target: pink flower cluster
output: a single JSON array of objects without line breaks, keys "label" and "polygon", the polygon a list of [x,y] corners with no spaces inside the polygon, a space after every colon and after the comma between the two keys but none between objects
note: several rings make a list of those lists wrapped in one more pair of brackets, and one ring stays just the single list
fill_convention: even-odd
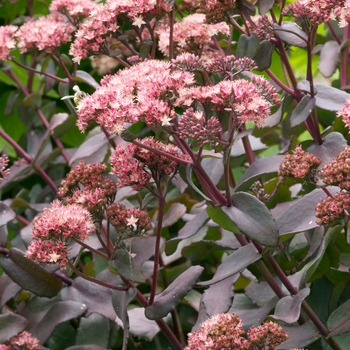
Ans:
[{"label": "pink flower cluster", "polygon": [[192,333],[188,334],[188,345],[184,350],[204,350],[227,349],[256,350],[254,349],[273,349],[287,339],[288,335],[283,331],[282,327],[275,323],[269,322],[257,327],[252,327],[246,334],[244,330],[243,331],[241,319],[235,314],[218,314],[213,316],[202,323],[199,329]]},{"label": "pink flower cluster", "polygon": [[[229,27],[224,21],[216,24],[207,24],[205,14],[192,14],[183,18],[182,22],[175,23],[173,36],[175,53],[177,54],[186,52],[193,53],[199,56],[203,55],[209,57],[213,56],[212,52],[209,50],[212,43],[212,38],[220,33],[225,35],[229,35]],[[159,36],[159,48],[167,57],[169,54],[169,29],[167,28],[158,32]]]},{"label": "pink flower cluster", "polygon": [[[350,129],[350,99],[348,99],[342,109],[340,109],[337,113],[337,117],[341,117],[347,128],[348,127]],[[350,134],[350,130],[349,131]]]},{"label": "pink flower cluster", "polygon": [[340,27],[345,27],[348,23],[350,16],[350,10],[346,0],[325,0],[321,1],[317,0],[300,0],[289,5],[284,9],[283,14],[293,15],[292,16],[297,19],[307,19],[314,25],[318,25],[324,22],[328,22],[331,20],[338,20]]},{"label": "pink flower cluster", "polygon": [[317,168],[321,163],[321,159],[320,159],[312,154],[304,151],[299,145],[293,150],[293,154],[286,154],[284,161],[280,165],[278,174],[281,176],[291,176],[302,179],[309,175],[312,170]]},{"label": "pink flower cluster", "polygon": [[108,45],[107,38],[114,37],[118,37],[122,33],[116,33],[119,26],[118,24],[122,25],[123,21],[126,20],[131,24],[139,27],[143,24],[150,21],[155,18],[165,14],[165,11],[171,11],[170,7],[165,1],[145,0],[107,0],[106,2],[97,6],[86,21],[80,25],[79,29],[76,34],[76,38],[70,49],[70,54],[74,57],[73,61],[79,63],[82,59],[92,55],[106,54],[107,55],[111,53],[110,46]]},{"label": "pink flower cluster", "polygon": [[346,192],[335,193],[334,197],[329,196],[324,199],[316,205],[316,211],[315,216],[318,218],[317,223],[319,225],[327,224],[336,220],[344,218],[350,210],[350,193]]},{"label": "pink flower cluster", "polygon": [[176,102],[179,106],[184,107],[191,106],[194,101],[199,101],[218,112],[224,113],[231,112],[236,118],[238,123],[242,123],[250,121],[254,123],[259,127],[263,126],[264,120],[270,113],[271,103],[279,103],[278,96],[274,87],[264,78],[258,77],[249,81],[242,79],[231,81],[222,81],[213,86],[206,86],[186,88],[182,90],[180,95]]},{"label": "pink flower cluster", "polygon": [[331,185],[336,185],[345,190],[350,191],[350,145],[342,151],[329,163],[324,165],[319,173],[322,177],[322,181],[326,184]]},{"label": "pink flower cluster", "polygon": [[10,25],[6,26],[0,26],[0,60],[6,60],[9,54],[11,49],[15,48],[16,44],[16,43],[14,39],[14,35],[18,28],[18,27],[13,25]]},{"label": "pink flower cluster", "polygon": [[93,12],[97,5],[97,3],[92,0],[53,0],[48,9],[52,12],[57,12],[61,13],[65,15],[74,23],[78,23],[80,20],[89,16],[91,12]]},{"label": "pink flower cluster", "polygon": [[33,221],[33,229],[32,234],[33,240],[28,249],[25,255],[28,258],[33,259],[39,262],[60,263],[60,268],[64,269],[67,262],[67,243],[73,239],[85,240],[91,233],[95,231],[95,226],[89,212],[81,206],[76,204],[66,205],[68,206],[61,205],[59,201],[55,200],[50,208],[45,208],[42,214],[35,217]]},{"label": "pink flower cluster", "polygon": [[127,209],[123,204],[112,203],[112,204],[108,206],[106,210],[106,214],[109,219],[111,225],[112,225],[117,229],[118,233],[118,240],[117,245],[122,240],[143,234],[151,228],[151,220],[147,212],[136,208]]},{"label": "pink flower cluster", "polygon": [[171,105],[176,97],[178,91],[194,83],[192,74],[188,72],[183,72],[175,70],[171,72],[171,65],[167,62],[155,60],[150,60],[138,64],[127,69],[121,70],[114,75],[104,77],[101,82],[101,86],[91,95],[87,96],[81,100],[77,109],[78,119],[77,124],[80,130],[84,131],[91,121],[96,121],[105,127],[108,131],[120,134],[128,124],[143,121],[152,127],[154,124],[161,125],[168,125],[171,119],[175,118],[175,113]]},{"label": "pink flower cluster", "polygon": [[2,179],[6,179],[6,177],[10,175],[10,170],[8,169],[7,168],[9,164],[9,159],[7,155],[5,154],[1,156],[0,157],[0,183],[4,180]]},{"label": "pink flower cluster", "polygon": [[200,146],[208,143],[213,149],[217,143],[220,139],[221,133],[221,127],[220,123],[218,119],[214,117],[210,117],[207,121],[202,111],[194,111],[191,107],[183,113],[178,123],[179,136],[184,139],[189,138],[196,140]]},{"label": "pink flower cluster", "polygon": [[71,170],[67,175],[65,180],[63,180],[57,194],[60,197],[65,197],[66,203],[71,204],[77,204],[88,210],[95,220],[98,221],[102,220],[103,209],[114,201],[117,189],[117,186],[115,182],[104,175],[107,167],[106,165],[101,163],[93,164],[85,164],[84,162],[80,162],[75,169]]},{"label": "pink flower cluster", "polygon": [[17,349],[30,350],[41,349],[41,346],[38,339],[34,337],[32,337],[30,333],[26,331],[22,331],[19,335],[12,337],[8,343],[10,345],[6,345],[4,344],[0,345],[0,350],[19,350]]},{"label": "pink flower cluster", "polygon": [[163,144],[150,137],[140,140],[135,140],[142,144],[142,146],[138,146],[133,144],[128,144],[125,148],[122,144],[118,146],[112,155],[110,160],[112,167],[111,172],[117,175],[119,181],[117,187],[130,186],[135,190],[140,190],[149,183],[152,177],[156,179],[160,176],[169,175],[175,171],[179,163],[183,161],[189,162],[190,160],[189,156],[180,154],[176,146],[169,144]]},{"label": "pink flower cluster", "polygon": [[17,46],[20,50],[22,54],[32,49],[36,49],[50,53],[61,45],[70,41],[71,39],[71,34],[75,31],[75,27],[67,21],[66,17],[58,13],[52,13],[48,15],[40,17],[37,19],[31,19],[22,25],[18,30],[15,35],[18,42]]}]

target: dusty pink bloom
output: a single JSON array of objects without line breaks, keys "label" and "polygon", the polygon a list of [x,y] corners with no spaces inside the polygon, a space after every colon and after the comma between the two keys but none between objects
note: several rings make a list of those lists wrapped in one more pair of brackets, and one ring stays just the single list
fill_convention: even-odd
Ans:
[{"label": "dusty pink bloom", "polygon": [[[212,43],[212,38],[220,33],[225,35],[229,35],[229,27],[224,21],[216,24],[209,24],[205,23],[206,18],[204,14],[193,14],[186,17],[180,23],[175,23],[173,36],[174,40],[174,49],[177,54],[186,52],[193,53],[199,56],[204,55],[208,57],[212,55],[209,48]],[[159,48],[165,55],[169,56],[169,27],[160,32],[159,33]]]},{"label": "dusty pink bloom", "polygon": [[9,26],[0,26],[0,60],[6,60],[9,54],[11,49],[15,48],[16,44],[14,38],[14,34],[17,30],[18,28],[19,27],[11,25],[7,25]]},{"label": "dusty pink bloom", "polygon": [[59,12],[65,15],[76,22],[80,20],[89,16],[92,11],[94,11],[97,5],[93,0],[53,0],[49,8],[50,12]]},{"label": "dusty pink bloom", "polygon": [[320,175],[322,176],[322,180],[325,184],[332,185],[336,185],[345,190],[350,191],[350,146],[347,146],[344,150],[339,153],[331,162],[324,165],[321,170]]},{"label": "dusty pink bloom", "polygon": [[33,239],[40,240],[48,240],[52,239],[61,240],[66,240],[72,238],[76,238],[80,240],[85,240],[91,233],[95,231],[95,226],[88,211],[79,205],[73,204],[65,206],[60,204],[59,200],[54,200],[50,208],[45,208],[42,214],[35,217],[33,221],[33,229],[32,233]]},{"label": "dusty pink bloom", "polygon": [[337,117],[341,117],[346,126],[349,128],[349,134],[350,132],[350,99],[348,99],[345,104],[344,107],[337,112]]},{"label": "dusty pink bloom", "polygon": [[7,168],[9,164],[9,159],[7,155],[5,154],[1,156],[0,157],[0,183],[1,183],[3,179],[7,179],[5,178],[10,175],[10,170],[8,169]]},{"label": "dusty pink bloom", "polygon": [[218,119],[214,117],[210,117],[207,121],[202,111],[194,111],[191,107],[183,113],[178,123],[178,129],[180,137],[185,139],[190,138],[196,140],[200,146],[208,143],[213,149],[216,144],[220,139],[221,131],[221,127],[220,123]]},{"label": "dusty pink bloom", "polygon": [[350,208],[350,193],[346,192],[335,193],[334,197],[327,197],[320,202],[316,206],[316,211],[315,216],[319,219],[315,222],[319,225],[327,224],[339,219],[341,219],[348,215]]},{"label": "dusty pink bloom", "polygon": [[256,33],[260,40],[269,40],[275,37],[272,18],[270,16],[262,15],[251,16],[252,21],[254,25],[252,25],[252,23],[248,23],[248,25],[251,31]]},{"label": "dusty pink bloom", "polygon": [[118,241],[128,238],[143,234],[151,228],[151,220],[147,212],[136,208],[127,209],[123,204],[112,203],[111,205],[107,207],[106,214],[110,221],[110,224],[114,226],[118,231]]},{"label": "dusty pink bloom", "polygon": [[304,178],[309,175],[311,170],[317,168],[321,163],[322,160],[310,153],[303,151],[301,147],[297,146],[293,152],[293,154],[286,154],[284,161],[280,165],[278,174],[281,176],[292,176],[298,178]]},{"label": "dusty pink bloom", "polygon": [[52,13],[47,16],[43,16],[36,19],[31,19],[22,25],[16,33],[15,36],[18,41],[17,45],[21,52],[21,54],[33,49],[43,50],[50,53],[61,45],[71,40],[71,34],[75,31],[75,27],[67,21],[66,17],[58,13]]},{"label": "dusty pink bloom", "polygon": [[220,72],[218,73],[223,73],[231,79],[234,76],[243,71],[250,71],[257,68],[254,60],[247,57],[241,58],[236,57],[233,55],[225,56],[221,55],[216,57],[209,61],[205,64],[205,68],[208,72],[215,73]]},{"label": "dusty pink bloom", "polygon": [[328,22],[331,20],[339,19],[339,17],[343,15],[343,20],[345,19],[345,15],[344,8],[346,8],[346,0],[300,0],[289,5],[283,10],[283,14],[291,15],[295,18],[301,20],[308,20],[314,25],[318,25],[324,22]]},{"label": "dusty pink bloom", "polygon": [[26,258],[34,260],[40,263],[54,263],[52,264],[59,263],[60,265],[60,269],[65,269],[68,259],[67,243],[59,240],[58,241],[50,240],[46,240],[34,239],[29,246],[25,254]]},{"label": "dusty pink bloom", "polygon": [[172,105],[171,105],[178,91],[189,85],[193,84],[193,77],[191,73],[178,71],[177,70],[171,71],[171,67],[169,63],[162,61],[154,60],[150,60],[138,64],[127,69],[121,70],[114,75],[104,77],[101,82],[101,86],[92,94],[81,100],[77,109],[78,117],[77,125],[82,132],[91,121],[96,121],[105,127],[108,131],[120,134],[128,124],[143,121],[150,125],[168,125],[175,115]]},{"label": "dusty pink bloom", "polygon": [[247,333],[248,338],[251,343],[251,349],[266,349],[273,350],[277,346],[286,340],[287,340],[288,336],[278,324],[270,321],[266,321],[263,325],[256,327],[251,327]]},{"label": "dusty pink bloom", "polygon": [[60,197],[66,197],[66,202],[73,204],[79,204],[93,213],[95,210],[99,210],[107,204],[111,203],[114,201],[117,189],[115,182],[104,175],[107,167],[106,165],[101,163],[91,164],[85,164],[84,162],[80,162],[76,167],[67,174],[66,179],[62,181],[57,194]]},{"label": "dusty pink bloom", "polygon": [[40,349],[41,347],[38,339],[34,337],[32,337],[30,333],[26,331],[24,331],[18,335],[14,337],[10,340],[11,345],[15,345],[20,347],[24,349],[30,349],[28,350],[36,349]]},{"label": "dusty pink bloom", "polygon": [[172,60],[172,64],[175,68],[180,70],[183,71],[193,72],[197,71],[204,70],[204,63],[200,57],[195,55],[191,53],[184,53],[179,55],[174,59]]},{"label": "dusty pink bloom", "polygon": [[185,107],[191,106],[193,102],[198,101],[219,112],[229,112],[233,113],[238,122],[242,123],[250,121],[254,123],[260,128],[263,124],[265,119],[270,113],[271,101],[277,102],[276,95],[276,91],[268,81],[257,80],[258,84],[242,79],[231,81],[223,81],[213,86],[194,87],[183,89],[176,103],[180,106]]},{"label": "dusty pink bloom", "polygon": [[[125,186],[132,186],[133,189],[140,190],[149,183],[152,177],[156,178],[159,176],[169,175],[175,171],[181,160],[190,161],[189,157],[186,155],[180,154],[176,146],[163,144],[150,137],[138,141],[148,148],[148,149],[132,144],[128,144],[125,148],[123,145],[119,145],[111,156],[112,173],[116,174],[119,180],[118,187]],[[177,157],[178,161],[175,160],[169,156]],[[155,152],[149,149],[149,148],[154,149]],[[161,154],[157,153],[156,151],[161,152]]]}]

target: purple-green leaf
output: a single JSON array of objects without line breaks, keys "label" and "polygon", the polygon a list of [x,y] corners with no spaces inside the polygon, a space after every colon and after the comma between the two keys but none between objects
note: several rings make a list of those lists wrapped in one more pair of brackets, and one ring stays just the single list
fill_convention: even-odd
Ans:
[{"label": "purple-green leaf", "polygon": [[1,201],[0,202],[0,226],[2,226],[6,224],[15,218],[16,216],[15,212],[5,204]]},{"label": "purple-green leaf", "polygon": [[274,51],[275,47],[275,45],[270,42],[266,40],[265,40],[260,43],[259,50],[258,52],[254,58],[254,60],[257,66],[257,71],[262,71],[268,69],[271,65],[272,59],[272,55]]},{"label": "purple-green leaf", "polygon": [[335,72],[337,68],[339,60],[339,53],[341,49],[341,47],[339,43],[335,41],[331,40],[332,41],[327,41],[323,46],[320,53],[320,57],[318,66],[319,70],[324,77],[328,78],[332,76]]},{"label": "purple-green leaf", "polygon": [[178,277],[161,293],[156,296],[154,302],[149,306],[145,310],[145,314],[148,319],[155,320],[160,319],[164,317],[176,307],[192,288],[195,283],[202,272],[203,272],[204,268],[200,266],[192,266],[184,272]]},{"label": "purple-green leaf", "polygon": [[11,278],[4,273],[3,273],[0,278],[0,308],[9,300],[17,295],[22,289],[21,287],[10,279]]},{"label": "purple-green leaf", "polygon": [[112,302],[115,312],[122,322],[124,331],[123,336],[123,350],[127,350],[127,343],[129,335],[129,327],[130,329],[129,319],[127,311],[127,306],[136,295],[136,289],[131,288],[126,291],[113,291],[112,296]]},{"label": "purple-green leaf", "polygon": [[258,8],[259,10],[259,14],[262,15],[263,15],[271,9],[274,3],[274,0],[259,0]]},{"label": "purple-green leaf", "polygon": [[307,95],[305,95],[299,102],[298,104],[292,113],[290,120],[291,127],[294,127],[300,124],[306,120],[312,111],[315,106],[315,98],[313,98]]},{"label": "purple-green leaf", "polygon": [[25,330],[26,326],[27,326],[28,322],[25,318],[19,315],[12,313],[7,313],[9,314],[4,314],[0,315],[0,344],[2,344],[7,341],[14,336]]},{"label": "purple-green leaf", "polygon": [[44,296],[50,298],[58,294],[62,287],[62,282],[49,272],[44,269],[37,263],[24,257],[24,253],[20,250],[12,247],[9,251],[9,256],[0,260],[0,264],[3,269],[10,278],[24,289],[30,291],[39,296]]},{"label": "purple-green leaf", "polygon": [[88,73],[84,71],[78,70],[76,71],[76,75],[74,78],[75,81],[79,82],[81,81],[86,83],[96,89],[100,86],[92,76]]},{"label": "purple-green leaf", "polygon": [[350,310],[350,300],[347,300],[347,301],[338,307],[329,317],[327,321],[327,326],[330,330],[330,332],[329,336],[333,336],[345,333],[350,331],[350,316],[349,318]]},{"label": "purple-green leaf", "polygon": [[297,322],[300,316],[301,305],[303,300],[310,294],[310,288],[305,288],[301,290],[295,295],[291,296],[287,296],[279,300],[276,305],[274,314],[270,316],[274,318],[274,319],[282,321],[288,324],[293,324],[291,323]]},{"label": "purple-green leaf", "polygon": [[277,25],[279,24],[275,23],[273,25],[275,32],[275,33],[279,38],[285,42],[290,45],[304,48],[307,46],[308,38],[307,34],[298,26],[295,23],[291,22],[285,22],[281,24],[283,25]]},{"label": "purple-green leaf", "polygon": [[258,37],[255,33],[252,33],[252,35],[248,36],[244,34],[241,35],[237,43],[237,55],[242,58],[242,57],[246,57],[253,58],[258,54],[260,46],[260,41]]},{"label": "purple-green leaf", "polygon": [[197,283],[198,285],[205,286],[214,284],[223,280],[235,274],[240,272],[253,263],[261,258],[261,254],[260,254],[252,243],[250,243],[238,249],[234,252],[225,258],[223,262],[219,266],[216,271],[212,279],[202,282]]}]

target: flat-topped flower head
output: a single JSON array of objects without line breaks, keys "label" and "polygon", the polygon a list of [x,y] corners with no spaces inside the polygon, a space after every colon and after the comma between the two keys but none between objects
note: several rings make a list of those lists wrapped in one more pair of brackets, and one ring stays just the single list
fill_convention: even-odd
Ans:
[{"label": "flat-topped flower head", "polygon": [[18,28],[18,27],[13,25],[9,25],[7,26],[0,26],[0,62],[1,60],[5,60],[7,59],[9,54],[10,54],[11,49],[15,48],[16,44],[16,43],[14,39],[14,35]]},{"label": "flat-topped flower head", "polygon": [[321,163],[321,159],[317,157],[310,153],[306,152],[299,146],[297,146],[292,154],[286,154],[284,161],[280,165],[278,174],[281,176],[292,176],[296,178],[304,179],[309,175],[313,176],[312,170],[317,168]]},{"label": "flat-topped flower head", "polygon": [[84,18],[89,17],[90,13],[94,11],[97,5],[97,3],[92,0],[53,0],[50,5],[49,10],[52,12],[57,12],[61,13],[65,15],[69,18],[75,23],[77,23]]},{"label": "flat-topped flower head", "polygon": [[192,73],[175,70],[171,71],[171,64],[166,62],[155,60],[149,60],[135,65],[127,69],[118,71],[116,74],[104,77],[101,81],[101,86],[92,94],[81,100],[77,109],[78,119],[77,124],[80,130],[84,130],[90,122],[95,121],[103,126],[110,132],[114,132],[121,133],[128,124],[142,121],[151,126],[161,126],[169,123],[176,115],[172,105],[179,91],[185,87],[190,85],[194,82]]},{"label": "flat-topped flower head", "polygon": [[[175,24],[173,37],[175,53],[177,54],[187,52],[195,54],[199,56],[205,56],[210,57],[213,53],[209,50],[213,37],[220,33],[225,35],[229,35],[229,26],[224,22],[213,24],[206,24],[206,16],[203,14],[193,14],[188,16],[187,16],[180,22]],[[169,56],[169,37],[170,33],[168,28],[159,31],[159,48],[165,55]]]},{"label": "flat-topped flower head", "polygon": [[63,44],[69,42],[71,39],[71,34],[75,31],[75,27],[67,21],[67,18],[61,14],[57,13],[52,13],[48,15],[40,17],[37,19],[31,19],[22,25],[15,34],[15,36],[18,42],[17,46],[20,50],[22,54],[32,49],[36,49],[50,53],[55,49],[59,48]]},{"label": "flat-topped flower head", "polygon": [[346,192],[335,193],[334,197],[327,197],[320,202],[316,206],[316,211],[315,216],[319,219],[315,222],[319,225],[323,225],[328,224],[346,217],[350,211],[350,194]]},{"label": "flat-topped flower head", "polygon": [[61,240],[65,241],[72,238],[76,238],[80,240],[85,240],[89,235],[95,231],[95,226],[89,212],[81,206],[76,204],[66,205],[61,205],[59,201],[55,200],[50,208],[45,208],[42,214],[35,217],[33,221],[33,229],[32,233],[33,239],[40,240]]}]

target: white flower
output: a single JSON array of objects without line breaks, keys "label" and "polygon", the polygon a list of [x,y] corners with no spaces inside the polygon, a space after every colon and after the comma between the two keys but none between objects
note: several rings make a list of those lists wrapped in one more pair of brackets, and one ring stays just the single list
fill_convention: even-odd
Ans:
[{"label": "white flower", "polygon": [[131,24],[140,28],[142,24],[146,24],[146,23],[141,16],[136,17],[134,18],[134,22]]},{"label": "white flower", "polygon": [[55,252],[54,252],[50,254],[49,255],[50,259],[49,262],[55,262],[53,263],[57,262],[60,257],[60,255]]}]

